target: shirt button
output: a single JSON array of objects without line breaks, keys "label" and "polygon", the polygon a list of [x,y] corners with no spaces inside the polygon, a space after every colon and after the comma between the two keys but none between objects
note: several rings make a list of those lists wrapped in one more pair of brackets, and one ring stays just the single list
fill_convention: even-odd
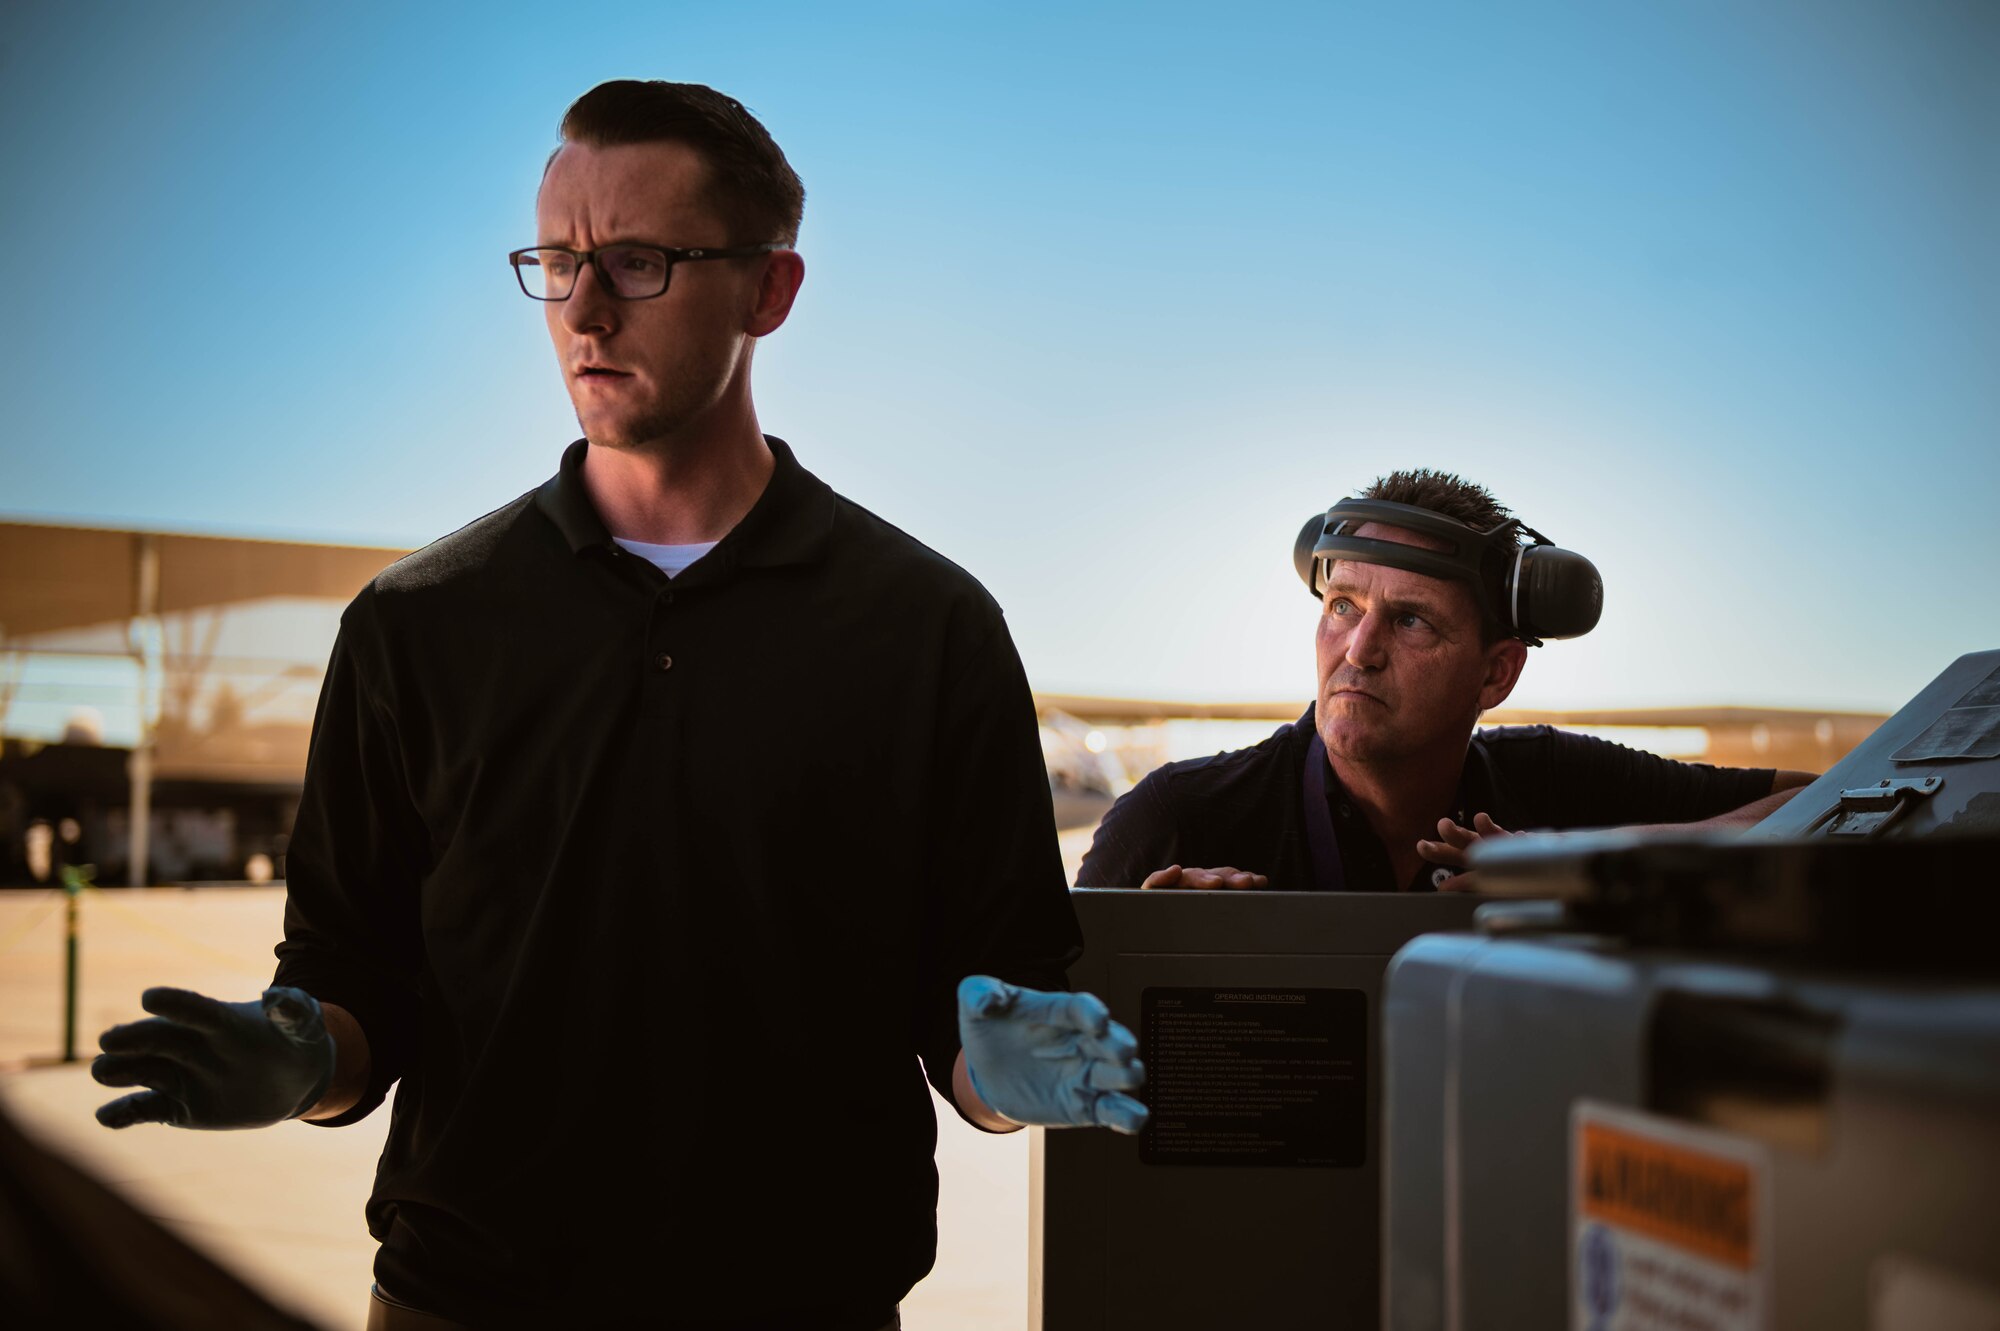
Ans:
[{"label": "shirt button", "polygon": [[662,653],[657,657],[656,662],[657,668],[662,671],[669,671],[673,666],[673,658],[668,654]]},{"label": "shirt button", "polygon": [[1352,816],[1352,809],[1349,803],[1343,801],[1338,807],[1338,813],[1343,819]]}]

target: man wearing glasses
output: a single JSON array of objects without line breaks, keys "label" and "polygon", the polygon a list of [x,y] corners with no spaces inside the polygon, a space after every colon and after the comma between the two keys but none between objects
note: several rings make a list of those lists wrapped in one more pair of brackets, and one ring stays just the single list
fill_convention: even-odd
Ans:
[{"label": "man wearing glasses", "polygon": [[934,1122],[924,1076],[973,1123],[1000,1132],[1028,1122],[1138,1128],[1134,1042],[1093,997],[1057,992],[1080,943],[1064,886],[1032,703],[1001,613],[972,577],[823,485],[757,425],[749,375],[757,342],[783,325],[801,285],[801,185],[766,130],[735,101],[698,85],[612,82],[571,107],[537,199],[538,244],[508,256],[525,294],[539,302],[583,432],[546,485],[389,568],[349,607],[325,682],[289,865],[286,929],[274,989],[249,1004],[152,989],[147,1020],[106,1032],[99,1081],[151,1088],[100,1109],[107,1125],[256,1126],[292,1117],[339,1125],[364,1117],[401,1080],[367,1218],[381,1245],[371,1326],[619,1324],[878,1331],[931,1264],[935,1243]]}]

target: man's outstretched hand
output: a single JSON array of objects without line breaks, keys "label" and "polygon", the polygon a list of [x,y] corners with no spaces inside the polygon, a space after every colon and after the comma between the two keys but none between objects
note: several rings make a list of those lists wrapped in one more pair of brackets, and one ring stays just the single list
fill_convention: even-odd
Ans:
[{"label": "man's outstretched hand", "polygon": [[142,994],[142,1007],[156,1017],[111,1028],[100,1036],[101,1055],[91,1065],[93,1079],[106,1086],[151,1088],[104,1104],[95,1113],[100,1124],[117,1129],[148,1121],[201,1130],[263,1127],[304,1113],[316,1103],[332,1078],[336,1049],[325,1028],[320,1004],[310,995],[290,986],[267,989],[259,1001],[227,1003],[185,990],[155,986]]},{"label": "man's outstretched hand", "polygon": [[995,1111],[1014,1122],[1042,1126],[1106,1126],[1122,1133],[1137,1133],[1149,1115],[1146,1107],[1127,1093],[1143,1087],[1145,1075],[1132,1034],[1112,1018],[1103,1002],[1089,993],[1054,993],[1018,987],[988,976],[976,975],[962,979],[958,991],[958,1018],[967,1071],[979,1096]]}]

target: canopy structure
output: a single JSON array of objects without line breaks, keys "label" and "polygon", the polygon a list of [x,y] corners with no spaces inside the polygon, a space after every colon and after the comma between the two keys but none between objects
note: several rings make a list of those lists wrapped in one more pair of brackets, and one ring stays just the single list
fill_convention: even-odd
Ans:
[{"label": "canopy structure", "polygon": [[[332,616],[379,571],[405,552],[397,549],[0,520],[0,654],[124,658],[138,665],[140,731],[131,762],[130,872],[133,883],[145,882],[152,783],[161,777],[281,785],[296,782],[303,771],[310,709],[330,641]],[[0,717],[9,700],[0,686]],[[291,708],[270,706],[290,695]]]},{"label": "canopy structure", "polygon": [[[225,606],[274,597],[304,597],[347,601],[373,576],[406,551],[374,546],[351,546],[0,521],[0,641],[11,642],[57,631]],[[152,594],[148,597],[148,559],[157,566]]]}]

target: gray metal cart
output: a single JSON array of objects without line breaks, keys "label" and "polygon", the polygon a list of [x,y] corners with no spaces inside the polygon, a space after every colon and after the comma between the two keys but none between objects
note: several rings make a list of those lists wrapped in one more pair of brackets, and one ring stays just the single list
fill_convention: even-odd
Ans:
[{"label": "gray metal cart", "polygon": [[1388,973],[1384,1321],[1392,1331],[1557,1328],[1626,1331],[1673,1327],[1904,1331],[2000,1326],[2000,914],[2000,651],[1962,658],[1851,755],[1743,840],[1646,843],[1623,837],[1510,839],[1479,860],[1486,888],[1524,900],[1482,907],[1479,931],[1416,939]]}]

